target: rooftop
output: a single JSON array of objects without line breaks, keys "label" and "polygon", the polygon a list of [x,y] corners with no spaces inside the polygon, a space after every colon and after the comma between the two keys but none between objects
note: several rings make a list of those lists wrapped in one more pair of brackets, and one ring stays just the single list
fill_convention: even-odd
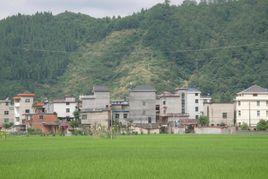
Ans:
[{"label": "rooftop", "polygon": [[133,89],[130,91],[135,92],[156,92],[155,88],[149,85],[141,85],[137,86]]},{"label": "rooftop", "polygon": [[95,86],[93,88],[94,93],[95,92],[109,92],[109,90],[107,86],[99,85]]},{"label": "rooftop", "polygon": [[261,87],[257,85],[254,85],[248,88],[243,91],[239,92],[240,93],[268,93],[268,89]]}]

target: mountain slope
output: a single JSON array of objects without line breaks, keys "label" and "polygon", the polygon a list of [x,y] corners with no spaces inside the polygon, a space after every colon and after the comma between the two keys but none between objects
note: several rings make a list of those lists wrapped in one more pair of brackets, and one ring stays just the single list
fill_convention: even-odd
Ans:
[{"label": "mountain slope", "polygon": [[[112,18],[95,19],[82,14],[64,13],[54,17],[50,13],[38,14],[31,16],[16,16],[0,21],[0,37],[5,40],[0,42],[0,83],[0,97],[10,96],[17,92],[24,90],[34,91],[41,96],[58,97],[66,95],[77,95],[88,92],[93,85],[100,84],[106,84],[111,88],[114,97],[122,97],[126,95],[129,88],[138,84],[146,83],[154,85],[160,93],[165,90],[173,90],[177,87],[184,84],[199,88],[206,94],[210,93],[216,101],[230,101],[236,92],[247,87],[252,84],[256,83],[261,86],[268,87],[268,8],[268,0],[242,0],[223,3],[201,4],[184,3],[180,6],[173,6],[166,4],[159,4],[148,10],[144,10],[140,12],[124,18]],[[41,51],[37,49],[48,49],[48,51]]]}]

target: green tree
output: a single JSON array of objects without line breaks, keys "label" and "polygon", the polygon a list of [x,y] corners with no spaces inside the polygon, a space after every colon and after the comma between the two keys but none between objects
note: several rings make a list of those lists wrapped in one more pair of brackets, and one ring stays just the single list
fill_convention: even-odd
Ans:
[{"label": "green tree", "polygon": [[198,120],[198,123],[202,126],[208,126],[209,124],[209,118],[206,116],[200,116]]},{"label": "green tree", "polygon": [[264,131],[268,129],[268,123],[264,120],[260,120],[257,124],[257,130],[262,131]]}]

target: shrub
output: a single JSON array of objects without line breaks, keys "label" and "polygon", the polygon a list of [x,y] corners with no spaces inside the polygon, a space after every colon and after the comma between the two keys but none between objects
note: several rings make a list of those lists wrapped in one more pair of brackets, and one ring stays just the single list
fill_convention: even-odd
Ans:
[{"label": "shrub", "polygon": [[206,116],[200,116],[198,120],[198,123],[202,126],[208,126],[209,124],[209,118]]},{"label": "shrub", "polygon": [[249,128],[248,124],[244,122],[241,126],[240,125],[241,130],[248,130]]},{"label": "shrub", "polygon": [[264,120],[260,120],[257,124],[257,130],[262,131],[264,131],[268,129],[268,123]]}]

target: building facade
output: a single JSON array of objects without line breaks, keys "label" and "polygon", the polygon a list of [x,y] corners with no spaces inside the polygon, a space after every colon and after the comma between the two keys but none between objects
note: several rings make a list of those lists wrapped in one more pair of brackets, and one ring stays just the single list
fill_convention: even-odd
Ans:
[{"label": "building facade", "polygon": [[186,115],[188,115],[190,119],[198,119],[202,114],[203,116],[203,110],[204,102],[202,97],[201,96],[201,91],[193,88],[180,88],[176,90],[180,97],[180,107],[181,105],[180,113]]},{"label": "building facade", "polygon": [[11,100],[7,99],[3,100],[0,100],[0,125],[2,125],[4,123],[14,123],[14,107],[11,102]]},{"label": "building facade", "polygon": [[23,94],[19,94],[13,98],[14,100],[14,123],[15,127],[21,128],[18,130],[25,130],[25,121],[29,119],[28,118],[29,115],[34,113],[34,109],[33,107],[35,94],[31,93],[21,93]]},{"label": "building facade", "polygon": [[235,118],[235,104],[233,103],[208,103],[204,105],[204,115],[208,117],[209,119],[209,125],[212,126],[234,126]]},{"label": "building facade", "polygon": [[100,125],[106,127],[108,127],[111,119],[110,98],[110,92],[106,86],[95,86],[92,91],[92,95],[80,96],[81,108],[80,110],[81,114],[81,122],[83,126],[87,126],[90,127]]},{"label": "building facade", "polygon": [[112,117],[113,121],[117,121],[124,125],[128,123],[129,121],[129,103],[126,101],[112,101],[111,105],[112,113]]},{"label": "building facade", "polygon": [[148,85],[142,85],[136,87],[130,91],[129,98],[129,116],[130,120],[134,123],[144,124],[151,123],[156,123],[156,90],[152,87]]},{"label": "building facade", "polygon": [[235,99],[236,105],[236,122],[238,126],[242,125],[244,123],[248,124],[251,127],[255,127],[260,120],[268,120],[268,89],[255,85],[253,85],[247,89],[238,93]]},{"label": "building facade", "polygon": [[47,106],[47,111],[50,113],[56,113],[59,119],[65,119],[70,120],[74,118],[74,112],[79,109],[78,108],[77,102],[75,98],[76,97],[66,97],[63,99],[53,100],[52,104],[48,105]]}]

